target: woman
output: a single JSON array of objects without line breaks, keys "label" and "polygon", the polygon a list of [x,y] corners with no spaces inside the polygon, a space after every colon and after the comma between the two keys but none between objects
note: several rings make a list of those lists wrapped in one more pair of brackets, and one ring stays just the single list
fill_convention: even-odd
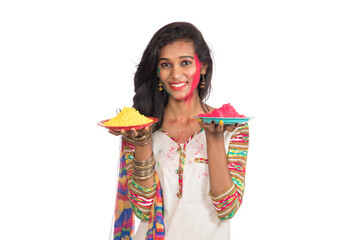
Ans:
[{"label": "woman", "polygon": [[119,180],[114,229],[114,239],[127,239],[134,233],[132,211],[142,220],[134,239],[204,239],[230,239],[229,219],[233,217],[242,201],[248,144],[248,125],[224,125],[223,122],[206,124],[193,117],[214,109],[204,103],[210,91],[213,66],[210,51],[199,30],[190,23],[176,22],[165,26],[156,32],[145,50],[134,77],[135,86],[134,107],[143,115],[159,118],[155,126],[137,131],[119,132],[109,131],[115,135],[123,134]]}]

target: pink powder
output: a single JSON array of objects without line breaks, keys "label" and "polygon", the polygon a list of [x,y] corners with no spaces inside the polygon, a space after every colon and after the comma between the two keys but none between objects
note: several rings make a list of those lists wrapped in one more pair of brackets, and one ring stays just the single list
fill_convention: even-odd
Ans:
[{"label": "pink powder", "polygon": [[193,79],[190,91],[188,95],[184,98],[186,102],[187,101],[190,101],[191,97],[192,98],[194,90],[196,89],[199,83],[200,79],[201,64],[199,60],[197,55],[195,54],[194,58],[195,60],[196,71],[195,73],[192,77]]},{"label": "pink powder", "polygon": [[206,114],[200,114],[197,116],[202,117],[228,117],[235,118],[246,117],[243,115],[241,115],[238,113],[236,111],[231,105],[229,102],[228,104],[224,104],[221,108],[214,109],[214,110]]}]

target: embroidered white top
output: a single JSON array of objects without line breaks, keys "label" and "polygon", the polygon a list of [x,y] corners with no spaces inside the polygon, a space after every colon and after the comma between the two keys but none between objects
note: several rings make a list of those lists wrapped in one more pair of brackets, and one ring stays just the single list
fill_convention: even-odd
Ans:
[{"label": "embroidered white top", "polygon": [[[241,126],[233,132],[224,132],[224,139],[225,149],[228,149],[228,159],[230,172],[234,182],[232,194],[228,194],[231,189],[229,188],[217,196],[210,196],[210,189],[209,174],[207,162],[207,151],[205,131],[196,134],[184,144],[179,144],[172,139],[167,133],[159,130],[153,134],[153,151],[156,162],[155,169],[159,177],[162,189],[163,198],[165,234],[165,239],[176,240],[203,240],[216,239],[223,240],[230,239],[230,223],[228,219],[232,217],[241,204],[244,188],[244,178],[248,144],[238,140],[248,138],[248,129],[247,124]],[[145,238],[148,226],[148,221],[142,219],[133,240],[144,240]],[[227,197],[236,199],[227,202],[229,206],[218,207],[219,201]],[[240,167],[242,172],[237,171]],[[233,152],[234,149],[240,152]]]}]

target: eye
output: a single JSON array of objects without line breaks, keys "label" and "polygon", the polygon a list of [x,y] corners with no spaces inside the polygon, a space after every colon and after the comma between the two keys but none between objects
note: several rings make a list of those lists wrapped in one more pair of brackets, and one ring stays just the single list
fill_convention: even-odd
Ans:
[{"label": "eye", "polygon": [[183,66],[189,65],[193,62],[186,60],[184,60],[182,63]]},{"label": "eye", "polygon": [[164,62],[159,65],[163,68],[170,67],[171,66],[170,63]]}]

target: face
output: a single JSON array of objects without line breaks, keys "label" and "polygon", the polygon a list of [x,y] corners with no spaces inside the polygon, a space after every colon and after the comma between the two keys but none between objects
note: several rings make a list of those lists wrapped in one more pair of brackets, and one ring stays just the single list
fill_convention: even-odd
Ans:
[{"label": "face", "polygon": [[203,66],[199,61],[195,53],[192,41],[180,40],[167,45],[161,48],[159,53],[158,70],[158,76],[164,87],[171,97],[177,100],[187,100],[194,94],[198,94],[196,90],[199,83],[200,74],[206,74],[206,66]]}]

